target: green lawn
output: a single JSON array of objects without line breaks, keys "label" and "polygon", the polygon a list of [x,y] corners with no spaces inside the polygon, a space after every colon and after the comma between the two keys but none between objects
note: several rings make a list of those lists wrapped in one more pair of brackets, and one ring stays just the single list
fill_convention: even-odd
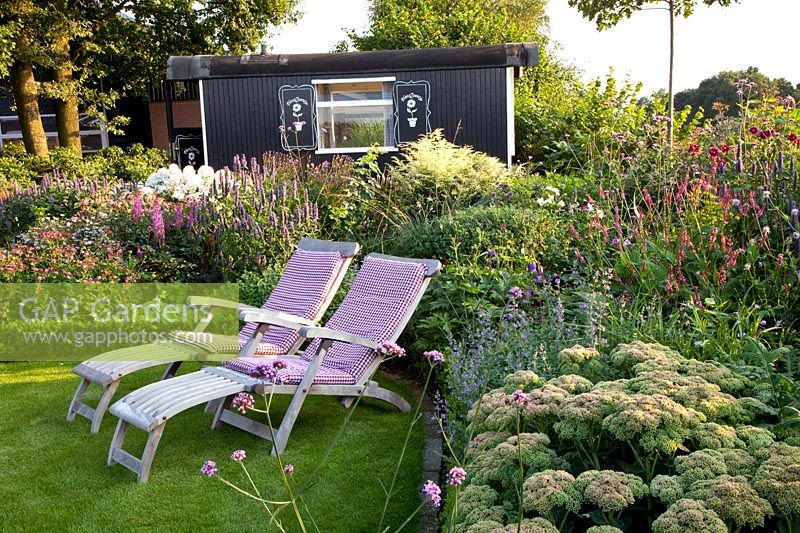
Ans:
[{"label": "green lawn", "polygon": [[[106,467],[108,448],[117,419],[108,414],[98,435],[89,434],[89,422],[79,416],[73,424],[65,421],[67,407],[78,381],[67,364],[0,363],[0,531],[124,531],[139,530],[182,531],[270,531],[266,512],[259,504],[200,474],[199,468],[206,459],[215,460],[223,477],[242,486],[246,481],[241,467],[228,459],[233,449],[246,449],[246,463],[265,499],[285,497],[276,460],[269,456],[269,443],[230,426],[217,431],[209,430],[211,417],[198,406],[168,421],[147,485],[136,483],[135,474],[120,466]],[[384,499],[379,479],[386,484],[395,466],[411,416],[375,400],[367,399],[361,402],[321,471],[319,481],[305,494],[306,502],[321,531],[376,531]],[[334,398],[309,397],[291,436],[283,461],[293,464],[299,482],[319,463],[347,412]],[[398,526],[418,506],[422,467],[422,432],[416,428],[402,468],[397,493],[390,506],[388,523]],[[160,368],[128,376],[118,392],[118,397],[159,377]],[[126,448],[139,455],[146,435],[133,427],[128,433]],[[382,374],[377,381],[413,402],[409,391]],[[280,516],[288,530],[300,530],[288,509]],[[280,417],[289,399],[274,400],[274,417]],[[98,389],[86,401],[91,405],[99,398]],[[405,529],[416,530],[415,519]],[[187,364],[182,372],[197,368]]]}]

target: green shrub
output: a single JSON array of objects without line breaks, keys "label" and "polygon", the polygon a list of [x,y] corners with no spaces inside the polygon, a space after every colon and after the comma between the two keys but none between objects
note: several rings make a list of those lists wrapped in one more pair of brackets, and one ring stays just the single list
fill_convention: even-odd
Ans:
[{"label": "green shrub", "polygon": [[497,159],[467,146],[458,146],[445,139],[441,130],[437,130],[406,147],[399,158],[394,158],[393,165],[387,169],[392,201],[414,218],[431,215],[435,216],[474,204],[480,199],[492,193],[498,186],[508,182],[511,174],[504,163]]},{"label": "green shrub", "polygon": [[469,263],[478,260],[492,264],[498,258],[503,258],[511,265],[526,265],[533,260],[545,263],[549,268],[568,263],[567,257],[561,253],[570,237],[566,229],[549,211],[543,209],[502,206],[487,207],[472,207],[428,221],[420,221],[406,225],[389,238],[393,253],[413,257],[433,257],[448,263]]}]

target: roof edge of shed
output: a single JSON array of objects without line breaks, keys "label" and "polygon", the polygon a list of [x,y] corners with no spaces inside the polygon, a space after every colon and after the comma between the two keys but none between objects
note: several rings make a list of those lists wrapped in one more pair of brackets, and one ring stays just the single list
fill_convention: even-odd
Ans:
[{"label": "roof edge of shed", "polygon": [[166,74],[166,80],[183,81],[219,78],[273,76],[282,75],[296,75],[423,70],[463,68],[520,67],[537,66],[539,61],[538,44],[531,42],[451,48],[437,48],[304,54],[251,54],[231,56],[169,56]]}]

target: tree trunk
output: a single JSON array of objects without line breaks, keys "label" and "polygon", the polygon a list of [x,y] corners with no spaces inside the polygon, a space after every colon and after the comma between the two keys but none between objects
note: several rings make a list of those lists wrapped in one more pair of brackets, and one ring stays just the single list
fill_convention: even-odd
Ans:
[{"label": "tree trunk", "polygon": [[[78,104],[78,100],[74,90],[73,75],[70,62],[61,62],[62,67],[54,69],[54,80],[61,85],[61,90],[65,92],[65,96],[55,100],[55,111],[59,143],[60,147],[71,147],[80,157],[82,150],[80,136],[80,130]],[[65,45],[67,55],[69,52],[69,43],[65,37],[59,40],[59,48]]]},{"label": "tree trunk", "polygon": [[[42,123],[38,102],[38,87],[34,78],[33,69],[30,63],[16,61],[11,68],[12,89],[25,148],[28,153],[39,156],[47,156],[48,152],[47,141]],[[27,48],[27,37],[19,36],[17,44],[20,49]]]},{"label": "tree trunk", "polygon": [[668,94],[668,113],[669,117],[667,134],[668,138],[668,147],[671,151],[673,145],[674,131],[674,89],[673,85],[674,77],[675,34],[675,5],[674,0],[669,0],[670,34],[669,71]]},{"label": "tree trunk", "polygon": [[[79,118],[78,103],[73,76],[69,37],[64,28],[59,28],[61,33],[56,40],[57,65],[54,69],[54,81],[59,85],[59,89],[63,97],[55,99],[55,111],[59,143],[60,147],[71,147],[79,157],[82,153]],[[64,15],[66,8],[65,1],[55,2],[56,7]]]}]

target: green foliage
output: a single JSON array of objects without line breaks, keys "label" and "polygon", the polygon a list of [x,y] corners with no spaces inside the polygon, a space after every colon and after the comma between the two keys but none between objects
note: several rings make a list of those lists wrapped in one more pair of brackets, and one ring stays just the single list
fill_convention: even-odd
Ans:
[{"label": "green foliage", "polygon": [[153,170],[166,164],[167,158],[163,151],[135,145],[124,151],[118,147],[110,147],[99,151],[84,158],[79,157],[71,149],[55,148],[45,158],[26,154],[20,144],[5,145],[0,152],[0,189],[11,188],[15,185],[22,187],[41,180],[43,176],[56,173],[62,177],[87,181],[121,179],[127,181],[144,181]]},{"label": "green foliage", "polygon": [[702,502],[689,499],[681,499],[671,505],[667,511],[656,519],[652,525],[654,533],[725,533],[729,530],[726,525],[713,510],[708,509]]},{"label": "green foliage", "polygon": [[366,33],[360,35],[353,31],[348,32],[348,37],[357,50],[379,50],[471,46],[532,40],[540,37],[547,19],[545,12],[546,3],[539,0],[503,0],[491,3],[482,2],[478,0],[435,1],[411,0],[379,0],[372,3],[370,10],[370,26]]},{"label": "green foliage", "polygon": [[508,183],[511,174],[500,160],[468,147],[456,145],[445,139],[441,130],[437,130],[405,148],[400,157],[394,158],[393,165],[388,170],[391,198],[410,219],[441,215],[472,205],[498,187]]},{"label": "green foliage", "polygon": [[[597,0],[569,0],[569,5],[578,9],[584,17],[593,20],[597,25],[599,29],[605,29],[613,26],[622,20],[629,18],[637,11],[645,9],[645,5],[660,3],[659,0],[614,0],[598,2]],[[670,0],[670,4],[674,9],[677,16],[690,17],[694,11],[698,0]],[[702,4],[709,5],[718,4],[722,6],[727,6],[739,0],[701,0]]]}]

